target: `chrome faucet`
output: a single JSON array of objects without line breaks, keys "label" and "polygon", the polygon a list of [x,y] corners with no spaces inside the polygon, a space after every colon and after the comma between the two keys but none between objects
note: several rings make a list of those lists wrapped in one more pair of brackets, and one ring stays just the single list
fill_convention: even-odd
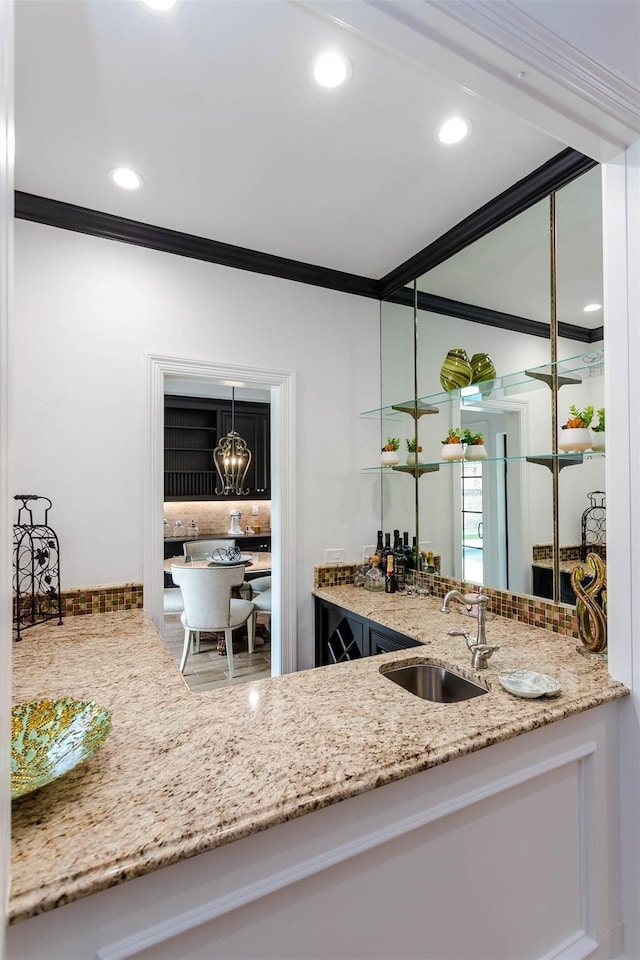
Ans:
[{"label": "chrome faucet", "polygon": [[472,665],[474,669],[486,669],[488,660],[494,651],[499,649],[499,646],[487,644],[485,635],[486,607],[489,597],[481,593],[465,596],[455,589],[446,593],[440,612],[450,613],[450,602],[455,599],[464,606],[469,608],[475,606],[477,611],[477,634],[476,638],[471,637],[468,632],[457,630],[448,630],[448,636],[463,636],[472,655]]}]

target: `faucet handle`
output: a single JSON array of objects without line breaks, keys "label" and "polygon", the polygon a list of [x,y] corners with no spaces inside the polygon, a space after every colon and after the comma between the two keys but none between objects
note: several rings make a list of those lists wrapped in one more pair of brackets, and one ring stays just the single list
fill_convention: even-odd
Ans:
[{"label": "faucet handle", "polygon": [[474,669],[486,669],[488,660],[491,656],[493,652],[500,649],[500,645],[494,645],[483,643],[478,643],[470,647],[472,654],[472,664]]}]

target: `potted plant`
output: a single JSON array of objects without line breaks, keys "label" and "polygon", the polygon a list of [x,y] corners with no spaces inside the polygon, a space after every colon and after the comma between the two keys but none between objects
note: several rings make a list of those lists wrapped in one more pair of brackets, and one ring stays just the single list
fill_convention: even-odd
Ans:
[{"label": "potted plant", "polygon": [[477,460],[487,458],[487,453],[482,433],[472,433],[468,430],[464,430],[463,441],[466,445],[465,454],[465,460]]},{"label": "potted plant", "polygon": [[593,418],[594,406],[587,406],[581,411],[573,404],[569,409],[571,415],[562,428],[558,444],[559,449],[565,452],[581,452],[591,448],[592,444],[589,428]]},{"label": "potted plant", "polygon": [[463,441],[463,434],[461,428],[450,428],[446,437],[442,442],[443,445],[441,455],[442,459],[449,461],[459,461],[464,458]]},{"label": "potted plant", "polygon": [[386,465],[394,465],[399,463],[399,456],[397,452],[399,447],[400,442],[399,438],[394,438],[388,437],[385,444],[382,448],[381,455],[381,464]]},{"label": "potted plant", "polygon": [[594,451],[605,451],[605,407],[597,409],[598,422],[591,428],[592,434],[592,447]]},{"label": "potted plant", "polygon": [[409,465],[413,465],[421,462],[422,460],[421,454],[423,450],[422,446],[418,445],[416,438],[408,438],[406,442],[408,450],[406,462]]}]

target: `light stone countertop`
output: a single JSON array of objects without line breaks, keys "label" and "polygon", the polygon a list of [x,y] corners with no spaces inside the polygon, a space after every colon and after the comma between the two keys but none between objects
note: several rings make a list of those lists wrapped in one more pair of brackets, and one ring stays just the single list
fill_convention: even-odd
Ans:
[{"label": "light stone countertop", "polygon": [[[47,624],[30,629],[14,648],[14,703],[43,697],[93,699],[112,711],[113,731],[92,759],[46,787],[13,802],[13,837],[10,921],[26,918],[524,732],[628,694],[627,687],[608,678],[605,663],[584,658],[575,651],[575,640],[498,618],[487,625],[489,640],[502,644],[486,671],[473,672],[464,639],[447,637],[447,628],[471,624],[467,617],[440,614],[438,600],[369,594],[353,586],[317,590],[315,594],[423,641],[425,647],[196,694],[189,691],[150,620],[140,611],[67,618],[62,626]],[[378,674],[380,666],[425,659],[425,655],[487,685],[490,694],[460,703],[440,705],[418,699]],[[529,666],[554,675],[563,686],[556,699],[524,700],[509,696],[496,681],[497,670]]]}]

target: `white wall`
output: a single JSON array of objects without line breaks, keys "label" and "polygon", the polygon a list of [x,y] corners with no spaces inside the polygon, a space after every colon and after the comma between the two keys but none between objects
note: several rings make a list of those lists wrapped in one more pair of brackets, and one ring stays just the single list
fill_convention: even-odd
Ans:
[{"label": "white wall", "polygon": [[14,477],[17,490],[48,495],[54,504],[50,519],[61,540],[62,588],[142,580],[143,359],[146,352],[225,363],[237,363],[297,372],[297,526],[299,666],[312,665],[312,565],[323,562],[325,547],[344,547],[346,557],[356,558],[378,524],[379,496],[373,483],[364,497],[359,475],[363,460],[358,415],[362,408],[378,403],[378,304],[374,301],[20,221],[16,225],[15,294],[16,336],[12,356],[15,383],[12,404]]}]

